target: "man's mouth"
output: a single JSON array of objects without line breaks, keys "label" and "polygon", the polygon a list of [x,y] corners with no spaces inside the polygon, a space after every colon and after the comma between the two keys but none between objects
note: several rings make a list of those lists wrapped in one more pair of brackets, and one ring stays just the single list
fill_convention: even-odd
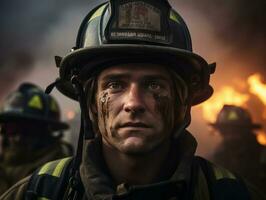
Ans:
[{"label": "man's mouth", "polygon": [[151,127],[146,124],[141,122],[126,122],[128,123],[124,123],[119,127],[122,128],[149,128]]}]

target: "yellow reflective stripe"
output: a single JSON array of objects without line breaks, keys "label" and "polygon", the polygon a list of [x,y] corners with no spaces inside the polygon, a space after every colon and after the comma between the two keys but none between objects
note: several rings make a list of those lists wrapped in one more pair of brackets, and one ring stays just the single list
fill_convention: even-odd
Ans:
[{"label": "yellow reflective stripe", "polygon": [[61,160],[60,161],[57,165],[52,174],[52,176],[59,177],[60,177],[61,174],[63,170],[65,165],[70,159],[70,156],[69,158],[65,158]]},{"label": "yellow reflective stripe", "polygon": [[105,7],[106,7],[107,4],[105,4],[98,9],[97,10],[91,17],[89,20],[89,22],[93,20],[95,18],[101,16],[103,12]]},{"label": "yellow reflective stripe", "polygon": [[37,200],[51,200],[45,197],[38,197]]},{"label": "yellow reflective stripe", "polygon": [[43,105],[41,99],[39,95],[34,95],[30,100],[28,103],[28,106],[33,108],[40,109],[40,110],[43,109]]},{"label": "yellow reflective stripe", "polygon": [[170,19],[180,24],[179,19],[178,21],[179,16],[174,12],[176,11],[171,10],[170,13]]},{"label": "yellow reflective stripe", "polygon": [[38,175],[47,174],[47,173],[50,168],[50,167],[53,163],[54,162],[49,162],[45,164],[40,170],[38,174]]},{"label": "yellow reflective stripe", "polygon": [[232,173],[225,169],[220,167],[218,167],[214,165],[213,167],[215,178],[216,176],[216,180],[222,179],[225,178],[236,179],[236,178]]},{"label": "yellow reflective stripe", "polygon": [[236,112],[232,111],[228,114],[228,118],[227,116],[228,120],[233,121],[238,119],[238,116]]},{"label": "yellow reflective stripe", "polygon": [[38,175],[46,174],[57,177],[61,177],[60,176],[66,163],[71,160],[71,157],[66,157],[68,158],[60,159],[61,160],[52,161],[47,163],[39,170]]}]

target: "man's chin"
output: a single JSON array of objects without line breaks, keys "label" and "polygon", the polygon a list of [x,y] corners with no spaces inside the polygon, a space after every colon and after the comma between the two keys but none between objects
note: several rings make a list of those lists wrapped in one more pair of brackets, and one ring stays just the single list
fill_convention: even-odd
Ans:
[{"label": "man's chin", "polygon": [[143,140],[143,138],[135,137],[130,137],[126,139],[120,147],[122,148],[120,150],[126,154],[144,154],[148,152],[149,152],[148,146]]}]

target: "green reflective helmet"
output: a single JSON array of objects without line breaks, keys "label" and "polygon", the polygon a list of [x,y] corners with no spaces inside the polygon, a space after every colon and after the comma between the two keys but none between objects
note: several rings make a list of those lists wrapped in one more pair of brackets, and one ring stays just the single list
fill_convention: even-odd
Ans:
[{"label": "green reflective helmet", "polygon": [[192,100],[192,105],[198,104],[209,98],[213,94],[213,89],[209,84],[210,74],[214,72],[216,66],[208,64],[200,55],[193,53],[190,34],[188,29],[183,19],[170,5],[167,0],[130,0],[126,1],[122,0],[109,0],[109,1],[93,9],[84,19],[80,27],[77,38],[76,45],[69,54],[61,59],[57,56],[56,61],[60,71],[60,80],[57,85],[58,90],[70,98],[77,100],[77,95],[71,83],[71,78],[76,75],[82,82],[88,79],[94,74],[109,66],[116,64],[137,62],[141,63],[145,62],[166,65],[176,71],[186,82],[189,88]]},{"label": "green reflective helmet", "polygon": [[210,125],[217,129],[226,128],[226,127],[235,128],[258,129],[260,129],[262,125],[254,123],[253,124],[250,113],[245,109],[241,107],[232,105],[224,105],[223,107],[217,116],[216,122],[211,124]]},{"label": "green reflective helmet", "polygon": [[37,87],[37,86],[30,83],[22,83],[16,91],[7,96],[1,108],[0,115],[0,124],[11,122],[21,122],[25,121],[34,123],[35,122],[40,122],[49,125],[50,129],[53,131],[63,130],[68,128],[68,125],[65,123],[60,121],[60,109],[58,104],[55,99],[51,96],[44,93],[41,88]]}]

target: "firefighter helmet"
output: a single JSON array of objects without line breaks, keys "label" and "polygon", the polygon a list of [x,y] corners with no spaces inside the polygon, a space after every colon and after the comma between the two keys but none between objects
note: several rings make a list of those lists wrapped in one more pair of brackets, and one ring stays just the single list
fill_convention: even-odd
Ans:
[{"label": "firefighter helmet", "polygon": [[237,128],[257,129],[261,128],[261,125],[259,124],[253,123],[251,117],[250,113],[245,109],[241,107],[232,105],[224,105],[218,115],[215,123],[209,124],[212,126],[217,129],[226,128],[226,127]]},{"label": "firefighter helmet", "polygon": [[1,108],[0,115],[0,123],[14,122],[25,121],[32,121],[32,122],[36,121],[41,122],[48,125],[54,131],[66,129],[69,127],[66,123],[60,121],[60,109],[58,104],[55,99],[51,96],[44,93],[41,88],[37,87],[37,86],[30,83],[22,83],[16,91],[11,93],[6,99]]},{"label": "firefighter helmet", "polygon": [[199,55],[193,53],[190,35],[189,31],[183,19],[170,5],[167,0],[159,0],[155,1],[149,0],[132,0],[128,1],[116,0],[109,0],[108,2],[101,5],[92,10],[84,19],[80,27],[77,38],[76,45],[70,53],[61,59],[56,58],[57,65],[60,69],[60,79],[57,85],[58,90],[67,96],[73,99],[77,99],[77,95],[71,83],[71,78],[76,75],[83,81],[87,80],[92,74],[114,64],[138,62],[151,62],[163,64],[169,66],[175,70],[183,77],[189,87],[192,98],[192,105],[198,104],[206,100],[212,95],[213,89],[209,84],[210,74],[214,72],[214,65],[210,65]]}]

